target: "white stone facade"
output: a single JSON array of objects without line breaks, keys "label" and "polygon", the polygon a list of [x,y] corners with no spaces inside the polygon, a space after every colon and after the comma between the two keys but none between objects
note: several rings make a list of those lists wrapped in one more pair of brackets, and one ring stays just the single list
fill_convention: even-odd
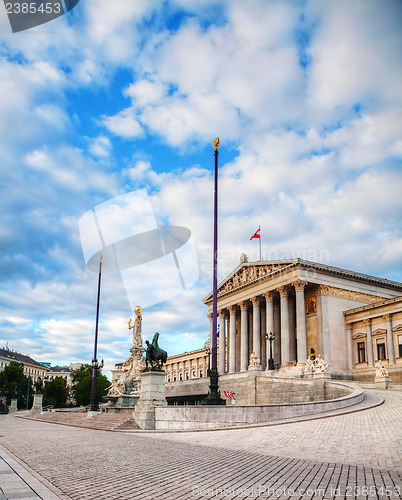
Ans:
[{"label": "white stone facade", "polygon": [[[268,336],[271,332],[275,334],[273,353],[275,367],[283,371],[295,366],[304,367],[307,358],[313,350],[316,355],[320,354],[328,364],[330,372],[344,374],[350,373],[375,375],[374,362],[380,358],[396,367],[393,371],[397,381],[401,371],[402,313],[402,284],[396,282],[299,259],[259,262],[242,262],[218,287],[219,342],[218,349],[218,370],[221,375],[243,372],[248,369],[250,356],[253,351],[261,361],[262,370],[267,370],[270,351]],[[208,362],[203,349],[168,358],[166,369],[168,382],[187,380],[194,371],[194,366],[202,360],[204,367]],[[371,344],[366,346],[366,360],[359,363],[357,350],[359,339],[371,338]],[[210,337],[212,330],[212,292],[203,301],[208,307],[208,316],[211,322]],[[368,326],[363,326],[363,315],[372,310],[371,337]],[[384,308],[387,300],[391,304],[388,312]],[[390,314],[392,319],[386,319],[384,314]],[[385,355],[383,351],[382,341],[385,345]]]}]

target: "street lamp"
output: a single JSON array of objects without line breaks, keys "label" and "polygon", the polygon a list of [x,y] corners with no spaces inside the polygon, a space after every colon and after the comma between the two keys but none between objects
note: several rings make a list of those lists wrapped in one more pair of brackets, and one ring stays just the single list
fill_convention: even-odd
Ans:
[{"label": "street lamp", "polygon": [[97,398],[96,390],[97,373],[99,369],[103,367],[103,359],[101,364],[98,363],[97,358],[98,329],[99,317],[100,295],[101,281],[102,259],[102,255],[100,255],[98,285],[97,304],[95,333],[94,352],[94,356],[92,362],[92,381],[91,396],[90,407],[91,411],[95,412],[99,411],[99,404]]},{"label": "street lamp", "polygon": [[217,272],[218,250],[218,155],[219,137],[214,140],[214,154],[215,160],[214,183],[214,234],[213,257],[213,296],[212,319],[212,345],[209,347],[212,348],[211,355],[211,366],[208,371],[208,375],[210,379],[210,385],[209,392],[203,403],[210,405],[225,405],[225,401],[220,397],[219,385],[218,381],[219,377],[217,366]]},{"label": "street lamp", "polygon": [[212,351],[208,346],[205,350],[206,354],[208,357],[208,365],[207,376],[210,376],[210,356],[212,352]]},{"label": "street lamp", "polygon": [[268,368],[269,370],[273,370],[275,369],[274,365],[273,352],[273,347],[272,349],[273,342],[275,338],[275,334],[272,332],[265,334],[266,339],[269,340],[270,344],[270,355],[268,363]]}]

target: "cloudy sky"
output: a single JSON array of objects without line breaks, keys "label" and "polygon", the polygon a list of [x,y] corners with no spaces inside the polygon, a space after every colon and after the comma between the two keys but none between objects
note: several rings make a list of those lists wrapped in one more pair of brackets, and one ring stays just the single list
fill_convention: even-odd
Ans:
[{"label": "cloudy sky", "polygon": [[[158,224],[182,226],[191,230],[197,253],[200,278],[190,290],[143,311],[143,338],[160,331],[160,343],[170,355],[202,347],[210,329],[202,299],[211,290],[213,138],[220,136],[220,249],[219,274],[222,279],[236,267],[243,251],[253,260],[258,260],[258,241],[249,239],[260,225],[265,259],[300,257],[395,280],[402,281],[402,29],[402,2],[398,0],[304,0],[219,0],[82,0],[68,14],[36,28],[13,34],[4,7],[0,5],[0,128],[1,210],[0,233],[0,343],[42,361],[63,364],[77,361],[88,362],[92,358],[98,275],[86,269],[79,229],[80,217],[100,204],[140,189],[146,189]],[[118,273],[103,275],[99,353],[108,367],[129,357],[130,339],[127,323],[132,309],[121,277]],[[160,287],[164,287],[166,276],[160,276]]]}]

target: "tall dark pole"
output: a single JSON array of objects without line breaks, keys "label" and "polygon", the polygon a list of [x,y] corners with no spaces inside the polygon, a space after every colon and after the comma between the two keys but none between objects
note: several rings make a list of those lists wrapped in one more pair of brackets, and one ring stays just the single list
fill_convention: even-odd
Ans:
[{"label": "tall dark pole", "polygon": [[215,153],[214,151],[215,161],[214,186],[214,231],[213,254],[213,292],[212,331],[212,367],[211,365],[212,370],[217,370],[217,268],[218,246],[218,155],[219,137],[218,142],[214,143]]},{"label": "tall dark pole", "polygon": [[95,333],[94,352],[94,356],[92,362],[93,373],[92,376],[91,402],[90,403],[91,411],[99,411],[99,405],[97,400],[96,387],[97,375],[97,371],[99,367],[97,361],[97,353],[98,331],[99,315],[100,297],[101,279],[102,259],[102,255],[100,255],[99,271],[98,286],[97,303],[96,320]]},{"label": "tall dark pole", "polygon": [[213,254],[213,300],[212,323],[212,339],[211,362],[211,366],[209,370],[210,384],[210,388],[209,393],[205,401],[205,404],[224,405],[225,401],[221,400],[218,382],[219,377],[217,367],[217,271],[218,249],[218,156],[219,136],[214,142],[215,169],[214,176],[214,231]]}]

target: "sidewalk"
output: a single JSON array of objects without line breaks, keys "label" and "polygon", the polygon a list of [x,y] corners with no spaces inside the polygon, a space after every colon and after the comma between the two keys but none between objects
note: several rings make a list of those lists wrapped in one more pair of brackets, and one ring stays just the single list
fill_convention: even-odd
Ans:
[{"label": "sidewalk", "polygon": [[22,500],[29,499],[56,500],[62,498],[69,498],[64,495],[63,497],[57,495],[29,472],[26,468],[21,465],[0,447],[0,500],[10,500],[15,499]]}]

